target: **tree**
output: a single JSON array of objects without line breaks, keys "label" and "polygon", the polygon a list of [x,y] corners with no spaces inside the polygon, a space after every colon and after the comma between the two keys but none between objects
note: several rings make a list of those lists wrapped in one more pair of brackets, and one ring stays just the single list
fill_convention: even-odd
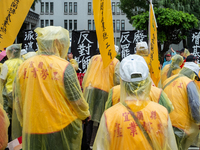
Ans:
[{"label": "tree", "polygon": [[35,4],[39,2],[41,2],[41,0],[34,0],[33,5],[32,3],[31,9],[35,10]]},{"label": "tree", "polygon": [[[172,9],[164,8],[154,8],[155,15],[158,27],[157,30],[158,43],[159,53],[163,57],[167,50],[169,50],[169,45],[172,44],[176,44],[180,43],[181,40],[186,39],[189,30],[190,30],[198,26],[198,19],[192,14],[185,13],[181,11],[177,11]],[[149,16],[149,12],[147,11],[143,13],[132,17],[133,21],[133,25],[136,29],[141,30],[148,30]],[[161,44],[163,44],[163,48],[161,51]]]}]

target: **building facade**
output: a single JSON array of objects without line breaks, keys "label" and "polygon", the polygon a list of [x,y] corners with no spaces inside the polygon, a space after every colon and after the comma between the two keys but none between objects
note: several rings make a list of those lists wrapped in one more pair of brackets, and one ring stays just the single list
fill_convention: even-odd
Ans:
[{"label": "building facade", "polygon": [[[95,26],[93,12],[92,0],[58,0],[60,1],[54,0],[41,0],[41,3],[36,3],[35,9],[35,13],[39,14],[40,18],[37,24],[37,27],[43,27],[51,25],[56,26],[61,26],[69,30],[71,37],[72,30],[95,30]],[[133,28],[126,16],[118,6],[120,4],[120,0],[111,0],[111,4],[113,17],[113,22],[114,38],[115,44],[119,46],[120,44],[120,31],[123,30],[133,30]]]}]

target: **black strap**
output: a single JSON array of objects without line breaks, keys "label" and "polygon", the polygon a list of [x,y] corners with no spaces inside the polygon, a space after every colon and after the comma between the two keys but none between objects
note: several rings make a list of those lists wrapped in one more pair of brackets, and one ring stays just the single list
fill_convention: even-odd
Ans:
[{"label": "black strap", "polygon": [[142,125],[138,119],[128,106],[125,104],[124,106],[126,107],[133,118],[137,124],[138,126],[145,136],[147,140],[152,148],[153,149],[154,149],[152,141],[147,132]]},{"label": "black strap", "polygon": [[182,75],[178,75],[178,76],[174,78],[166,84],[163,88],[163,90],[171,83],[178,78],[184,76]]}]

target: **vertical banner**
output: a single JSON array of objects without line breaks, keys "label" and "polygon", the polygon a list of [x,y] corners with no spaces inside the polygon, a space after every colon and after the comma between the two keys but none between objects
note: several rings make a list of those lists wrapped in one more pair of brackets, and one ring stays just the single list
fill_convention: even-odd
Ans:
[{"label": "vertical banner", "polygon": [[104,66],[105,69],[112,61],[115,57],[116,55],[114,43],[113,26],[112,12],[111,5],[111,1],[109,0],[93,0],[93,6],[94,18],[96,30],[97,38],[98,38],[99,48],[102,58]]},{"label": "vertical banner", "polygon": [[130,55],[131,54],[135,54],[136,52],[136,45],[139,41],[140,42],[146,41],[147,43],[147,31],[145,30],[132,30],[130,31],[121,31],[120,40],[121,56],[121,60],[126,57]]},{"label": "vertical banner", "polygon": [[78,73],[85,73],[87,69],[87,67],[92,56],[96,54],[97,45],[97,41],[96,32],[94,31],[72,31],[72,42],[71,51],[75,60],[76,60],[79,65]]},{"label": "vertical banner", "polygon": [[150,6],[149,23],[149,48],[150,52],[149,56],[150,58],[150,62],[149,62],[151,67],[150,70],[151,77],[155,85],[158,86],[158,83],[160,79],[160,68],[159,70],[160,65],[158,57],[158,52],[157,35],[157,28],[156,19],[154,15],[153,7],[151,2],[150,1]]},{"label": "vertical banner", "polygon": [[198,58],[197,62],[200,63],[200,41],[199,43],[200,39],[200,30],[194,29],[190,31],[188,37],[187,41],[188,43],[188,48],[191,54],[193,54],[193,55],[198,57]]},{"label": "vertical banner", "polygon": [[36,38],[37,38],[37,34],[38,33],[34,32],[34,30],[24,30],[24,39],[22,45],[22,49],[28,50],[28,48],[31,48],[35,50],[36,52],[38,50],[38,46]]},{"label": "vertical banner", "polygon": [[0,7],[1,5],[0,14],[0,50],[3,50],[3,48],[7,47],[13,43],[24,21],[33,2],[33,0],[0,0]]}]

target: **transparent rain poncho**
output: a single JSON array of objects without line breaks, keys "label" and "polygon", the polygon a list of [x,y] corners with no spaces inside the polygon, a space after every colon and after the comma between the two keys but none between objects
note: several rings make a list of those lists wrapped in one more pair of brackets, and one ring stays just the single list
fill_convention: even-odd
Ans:
[{"label": "transparent rain poncho", "polygon": [[[183,149],[185,150],[189,148],[189,146],[193,144],[198,138],[200,119],[200,102],[199,100],[200,96],[199,91],[196,87],[195,83],[193,82],[197,76],[196,75],[193,70],[184,67],[179,73],[179,74],[173,76],[169,78],[164,82],[163,87],[165,92],[168,96],[172,103],[174,107],[174,110],[170,115],[177,143],[179,149]],[[197,146],[197,141],[196,144]]]},{"label": "transparent rain poncho", "polygon": [[9,120],[5,111],[4,110],[2,105],[0,103],[0,150],[4,150],[7,146],[8,140],[8,134]]},{"label": "transparent rain poncho", "polygon": [[189,50],[185,48],[184,50],[183,57],[188,58],[186,57],[190,55],[190,54]]},{"label": "transparent rain poncho", "polygon": [[90,114],[88,105],[83,97],[81,89],[74,69],[68,61],[64,59],[68,51],[70,40],[68,31],[61,27],[47,26],[49,27],[35,29],[35,31],[38,35],[37,40],[39,48],[38,55],[30,58],[23,63],[19,68],[16,78],[14,96],[14,105],[17,113],[17,117],[22,127],[22,139],[23,149],[28,150],[48,150],[81,149],[82,131],[82,120],[85,120]]},{"label": "transparent rain poncho", "polygon": [[163,84],[165,80],[173,75],[178,74],[181,69],[180,66],[182,65],[183,61],[183,57],[180,55],[177,54],[173,56],[171,60],[172,60],[172,63],[167,65],[162,69],[161,74],[161,83],[163,86]]},{"label": "transparent rain poncho", "polygon": [[88,103],[91,115],[91,120],[96,122],[99,123],[105,108],[105,104],[107,100],[109,91],[112,87],[119,84],[119,70],[120,62],[115,57],[106,69],[103,67],[103,63],[101,55],[96,55],[91,58],[91,59],[84,77],[82,86],[83,86],[84,97]]},{"label": "transparent rain poncho", "polygon": [[120,101],[121,102],[106,110],[102,116],[98,132],[95,141],[93,148],[95,150],[100,150],[131,149],[136,149],[140,150],[144,149],[149,150],[177,150],[175,139],[171,123],[167,110],[162,106],[156,103],[149,100],[149,96],[151,85],[151,78],[147,77],[144,81],[131,82],[127,82],[121,81],[121,90]]}]

